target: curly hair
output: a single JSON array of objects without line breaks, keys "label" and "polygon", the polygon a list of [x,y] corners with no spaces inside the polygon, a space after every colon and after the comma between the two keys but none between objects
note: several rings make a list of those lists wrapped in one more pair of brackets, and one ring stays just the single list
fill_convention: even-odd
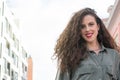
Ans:
[{"label": "curly hair", "polygon": [[114,40],[109,33],[106,28],[101,19],[97,16],[95,11],[93,9],[89,8],[85,8],[79,11],[74,14],[66,27],[62,33],[57,41],[57,43],[55,47],[55,51],[54,55],[55,55],[58,61],[58,65],[61,71],[64,72],[68,69],[72,70],[74,69],[80,64],[81,60],[85,59],[87,56],[87,49],[85,40],[82,38],[81,33],[81,26],[83,18],[87,15],[92,15],[95,19],[98,25],[100,25],[100,30],[99,30],[97,38],[99,43],[102,43],[105,47],[110,48],[112,48],[118,50],[118,48],[115,42],[114,41]]}]

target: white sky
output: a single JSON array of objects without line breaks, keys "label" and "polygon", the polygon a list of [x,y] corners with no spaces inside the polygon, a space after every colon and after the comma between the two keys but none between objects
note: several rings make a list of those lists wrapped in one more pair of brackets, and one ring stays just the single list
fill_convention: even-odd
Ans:
[{"label": "white sky", "polygon": [[115,0],[16,0],[14,3],[12,0],[8,0],[8,1],[12,1],[11,2],[10,6],[16,10],[17,12],[17,14],[16,15],[20,17],[21,21],[22,38],[22,42],[24,45],[28,53],[31,54],[31,55],[33,59],[33,80],[54,80],[56,73],[56,60],[52,60],[51,58],[54,52],[54,47],[57,39],[60,34],[65,27],[70,18],[74,12],[80,10],[81,8],[88,7],[94,8],[97,12],[100,17],[103,18],[108,17],[107,9],[112,3],[113,5]]}]

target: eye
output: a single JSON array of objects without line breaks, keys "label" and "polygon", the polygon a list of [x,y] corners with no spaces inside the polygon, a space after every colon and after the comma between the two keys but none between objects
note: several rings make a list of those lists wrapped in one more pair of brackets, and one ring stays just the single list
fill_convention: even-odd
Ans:
[{"label": "eye", "polygon": [[89,23],[90,26],[94,25],[94,23]]},{"label": "eye", "polygon": [[85,28],[85,25],[80,25],[80,27],[81,29]]}]

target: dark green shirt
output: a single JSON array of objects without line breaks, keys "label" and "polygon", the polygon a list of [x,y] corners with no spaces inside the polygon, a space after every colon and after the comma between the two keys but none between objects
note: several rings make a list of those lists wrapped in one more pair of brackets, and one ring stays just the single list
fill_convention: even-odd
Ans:
[{"label": "dark green shirt", "polygon": [[59,69],[55,80],[116,80],[120,80],[120,57],[117,51],[113,49],[105,48],[103,45],[101,50],[100,50],[98,55],[93,51],[88,51],[88,55],[89,54],[87,58],[82,61],[81,62],[77,69],[73,72],[72,73],[71,79],[70,79],[70,75],[71,73],[69,71],[64,73],[60,73],[60,71]]}]

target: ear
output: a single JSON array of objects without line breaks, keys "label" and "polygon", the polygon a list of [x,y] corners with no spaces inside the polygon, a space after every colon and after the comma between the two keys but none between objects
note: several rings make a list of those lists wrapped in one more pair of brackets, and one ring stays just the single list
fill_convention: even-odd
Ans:
[{"label": "ear", "polygon": [[98,27],[98,32],[100,28],[100,27],[99,23],[98,25],[97,23]]}]

